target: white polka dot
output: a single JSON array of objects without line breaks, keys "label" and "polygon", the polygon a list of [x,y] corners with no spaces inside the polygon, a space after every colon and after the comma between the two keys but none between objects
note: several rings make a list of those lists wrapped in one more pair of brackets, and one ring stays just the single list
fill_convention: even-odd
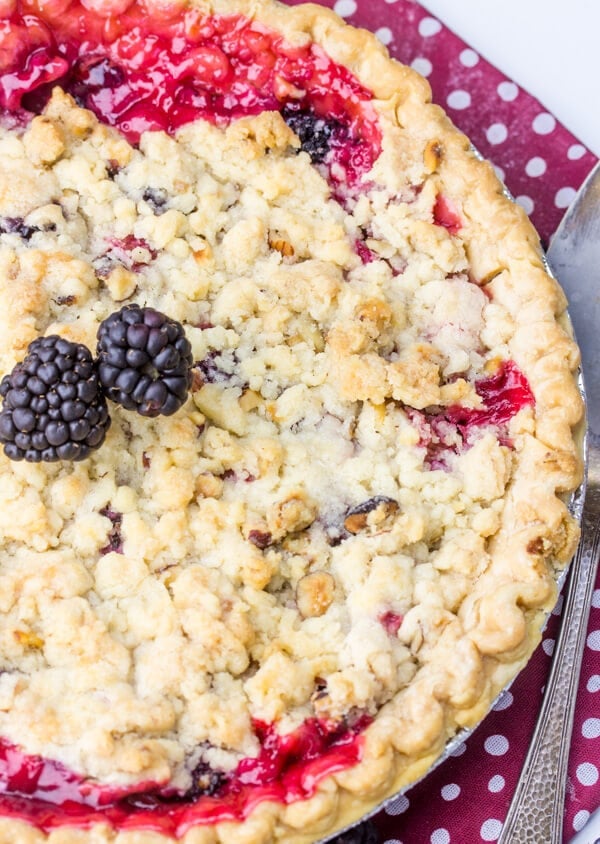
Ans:
[{"label": "white polka dot", "polygon": [[503,691],[494,705],[492,710],[496,711],[502,711],[508,709],[513,703],[514,699],[513,694],[509,690]]},{"label": "white polka dot", "polygon": [[556,192],[555,199],[555,203],[556,207],[561,208],[566,208],[570,205],[576,194],[576,190],[571,187],[563,187]]},{"label": "white polka dot", "polygon": [[515,200],[525,211],[529,216],[533,211],[535,206],[533,201],[530,196],[524,195],[520,195],[515,198]]},{"label": "white polka dot", "polygon": [[441,23],[436,18],[430,17],[424,17],[419,23],[418,28],[419,34],[423,37],[430,37],[441,31]]},{"label": "white polka dot", "polygon": [[393,34],[391,30],[387,27],[382,27],[375,31],[376,36],[384,45],[388,45],[393,39]]},{"label": "white polka dot", "polygon": [[542,158],[537,156],[530,159],[527,163],[525,169],[527,175],[534,178],[542,175],[546,172],[547,166],[546,161]]},{"label": "white polka dot", "polygon": [[486,136],[489,143],[494,145],[502,143],[506,140],[508,133],[507,127],[501,123],[494,123],[486,130]]},{"label": "white polka dot", "polygon": [[404,795],[400,795],[392,800],[389,804],[385,806],[385,811],[388,815],[395,816],[402,814],[407,810],[410,804],[408,798]]},{"label": "white polka dot", "polygon": [[353,0],[337,0],[334,6],[334,11],[342,17],[348,17],[352,15],[356,12],[357,7],[357,3]]},{"label": "white polka dot", "polygon": [[505,786],[505,780],[503,776],[499,775],[495,775],[489,780],[488,785],[488,790],[493,793],[497,793],[501,791]]},{"label": "white polka dot", "polygon": [[591,632],[587,638],[587,646],[592,650],[596,651],[600,651],[600,630],[596,630]]},{"label": "white polka dot", "polygon": [[426,77],[430,75],[432,71],[432,64],[427,58],[421,57],[416,57],[413,61],[411,65],[412,68],[422,75]]},{"label": "white polka dot", "polygon": [[514,82],[504,81],[497,86],[497,92],[501,99],[507,102],[511,102],[517,98],[519,91],[518,86]]},{"label": "white polka dot", "polygon": [[583,157],[586,153],[586,149],[583,145],[579,144],[574,144],[569,147],[567,153],[567,157],[571,160],[577,160]]},{"label": "white polka dot", "polygon": [[497,176],[500,180],[500,181],[504,181],[505,178],[505,174],[504,169],[497,165],[493,165],[493,168]]},{"label": "white polka dot", "polygon": [[441,790],[441,794],[442,798],[446,801],[450,801],[455,799],[459,796],[461,789],[457,784],[453,783],[444,786]]},{"label": "white polka dot", "polygon": [[547,656],[552,656],[554,650],[555,644],[555,639],[545,639],[542,643],[542,647]]},{"label": "white polka dot", "polygon": [[450,836],[447,830],[443,828],[438,828],[431,834],[430,839],[431,844],[449,844],[450,840]]},{"label": "white polka dot", "polygon": [[573,819],[573,828],[576,832],[580,830],[584,827],[588,820],[590,816],[590,812],[584,809],[577,812]]},{"label": "white polka dot", "polygon": [[588,692],[594,693],[595,692],[600,691],[600,675],[591,675],[587,683],[586,687]]},{"label": "white polka dot", "polygon": [[502,822],[499,820],[490,818],[483,823],[480,830],[480,835],[483,841],[488,841],[490,842],[497,841],[502,830]]},{"label": "white polka dot", "polygon": [[461,51],[459,58],[461,63],[465,66],[470,68],[475,66],[479,61],[479,56],[473,49],[468,48]]},{"label": "white polka dot", "polygon": [[457,110],[461,110],[467,108],[471,105],[471,96],[467,91],[461,90],[457,90],[450,93],[447,98],[447,103],[449,107]]},{"label": "white polka dot", "polygon": [[582,736],[585,738],[591,739],[600,737],[600,718],[590,717],[583,722],[582,729]]},{"label": "white polka dot", "polygon": [[461,756],[465,753],[466,749],[466,744],[464,743],[460,743],[455,749],[451,751],[449,755],[453,757],[457,757]]},{"label": "white polka dot", "polygon": [[576,770],[576,776],[578,780],[582,785],[589,786],[595,785],[599,778],[598,768],[594,764],[587,762],[579,764]]},{"label": "white polka dot", "polygon": [[600,608],[600,589],[595,589],[592,596],[592,600],[591,603],[594,608]]},{"label": "white polka dot", "polygon": [[556,125],[556,120],[552,115],[546,112],[544,112],[537,115],[532,122],[532,129],[538,134],[543,135],[550,134],[554,129]]},{"label": "white polka dot", "polygon": [[[386,844],[402,844],[402,842],[398,839],[388,839],[383,843]],[[386,2],[396,2],[396,0],[386,0]]]},{"label": "white polka dot", "polygon": [[485,741],[484,746],[487,753],[493,756],[501,756],[507,754],[509,747],[509,743],[505,736],[497,734],[488,737]]},{"label": "white polka dot", "polygon": [[558,598],[557,602],[552,612],[553,615],[557,616],[561,613],[564,601],[564,597],[561,593]]}]

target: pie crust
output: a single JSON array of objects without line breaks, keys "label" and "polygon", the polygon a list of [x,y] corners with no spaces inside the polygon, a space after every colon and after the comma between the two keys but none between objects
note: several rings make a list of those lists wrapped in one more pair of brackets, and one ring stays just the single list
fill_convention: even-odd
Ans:
[{"label": "pie crust", "polygon": [[[440,108],[430,103],[430,86],[414,71],[392,60],[377,39],[315,4],[288,8],[269,0],[213,0],[196,4],[207,15],[243,16],[298,47],[314,44],[366,88],[380,137],[378,155],[353,195],[339,200],[281,116],[271,110],[218,125],[202,119],[182,126],[174,136],[146,131],[136,147],[57,88],[41,116],[0,131],[0,220],[25,220],[33,236],[4,226],[0,239],[0,377],[11,370],[37,335],[57,333],[93,348],[99,322],[128,301],[156,307],[184,324],[198,363],[192,397],[177,415],[150,420],[111,406],[113,421],[105,446],[81,464],[20,464],[0,455],[0,735],[27,753],[55,760],[83,776],[118,789],[151,782],[185,789],[198,761],[225,774],[259,751],[257,721],[292,733],[309,719],[352,726],[359,760],[316,779],[303,799],[262,799],[240,816],[169,832],[99,823],[42,829],[14,816],[0,818],[2,844],[105,844],[310,842],[331,835],[427,772],[454,734],[481,721],[498,693],[528,661],[556,595],[556,577],[574,552],[579,531],[564,502],[581,481],[582,466],[574,432],[583,412],[575,379],[579,352],[564,326],[565,297],[544,266],[538,239],[522,209],[508,199],[490,164],[480,160]],[[186,9],[146,0],[148,15],[168,19]],[[495,397],[512,404],[507,414],[495,406]]]}]

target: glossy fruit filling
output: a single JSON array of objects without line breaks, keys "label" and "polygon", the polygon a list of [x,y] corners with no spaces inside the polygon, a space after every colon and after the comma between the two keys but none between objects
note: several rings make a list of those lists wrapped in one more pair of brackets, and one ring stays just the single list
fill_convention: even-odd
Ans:
[{"label": "glossy fruit filling", "polygon": [[2,783],[0,798],[0,813],[5,816],[24,818],[46,832],[63,825],[89,826],[95,823],[108,822],[121,829],[134,828],[150,829],[180,838],[193,825],[242,820],[262,801],[269,800],[288,803],[311,796],[324,777],[355,764],[361,757],[361,733],[371,720],[364,716],[350,727],[310,718],[293,732],[280,736],[274,725],[256,721],[253,727],[262,747],[256,757],[242,759],[234,771],[227,773],[215,771],[202,762],[194,771],[192,788],[183,795],[151,782],[128,787],[110,787],[86,780],[58,762],[26,754],[5,740],[0,740],[0,779]]},{"label": "glossy fruit filling", "polygon": [[201,118],[221,124],[266,110],[279,110],[298,136],[315,164],[323,164],[332,185],[356,186],[379,154],[380,136],[370,94],[345,68],[335,63],[317,45],[293,46],[259,23],[239,16],[207,15],[195,8],[153,17],[136,4],[126,4],[123,13],[109,16],[91,11],[77,0],[19,0],[13,12],[0,22],[0,109],[11,119],[26,120],[28,113],[39,113],[47,101],[52,87],[57,84],[73,95],[79,104],[93,111],[100,120],[118,128],[135,144],[145,130],[162,130],[173,134],[179,127]]},{"label": "glossy fruit filling", "polygon": [[475,389],[482,401],[482,408],[450,406],[437,413],[409,410],[409,416],[420,434],[419,445],[427,449],[427,462],[430,468],[447,469],[447,459],[450,454],[460,454],[474,442],[482,428],[495,427],[500,442],[508,446],[512,445],[505,427],[522,408],[535,405],[535,399],[525,376],[514,362],[509,360],[502,362],[495,374],[475,382]]},{"label": "glossy fruit filling", "polygon": [[433,220],[435,224],[444,227],[453,235],[458,233],[462,226],[462,221],[458,212],[451,201],[446,197],[442,195],[438,195],[433,210]]}]

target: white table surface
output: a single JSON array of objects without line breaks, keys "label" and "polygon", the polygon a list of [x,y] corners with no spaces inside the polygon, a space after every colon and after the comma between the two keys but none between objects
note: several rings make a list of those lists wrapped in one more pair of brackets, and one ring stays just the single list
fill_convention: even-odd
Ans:
[{"label": "white table surface", "polygon": [[422,5],[441,20],[508,76],[536,97],[574,134],[592,151],[600,157],[600,0],[419,0]]}]

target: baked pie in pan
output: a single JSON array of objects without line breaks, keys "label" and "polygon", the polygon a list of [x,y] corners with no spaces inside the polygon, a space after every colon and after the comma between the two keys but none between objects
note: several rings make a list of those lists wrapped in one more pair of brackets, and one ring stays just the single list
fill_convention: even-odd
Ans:
[{"label": "baked pie in pan", "polygon": [[0,393],[4,401],[0,427],[0,841],[12,844],[105,844],[309,842],[328,836],[426,772],[458,729],[480,722],[498,692],[528,660],[556,594],[556,573],[569,561],[579,535],[565,502],[582,477],[573,431],[583,411],[575,380],[579,351],[562,326],[564,295],[544,268],[537,235],[494,175],[431,98],[427,81],[391,59],[376,39],[314,4],[291,8],[263,0],[4,0],[0,44]]}]

